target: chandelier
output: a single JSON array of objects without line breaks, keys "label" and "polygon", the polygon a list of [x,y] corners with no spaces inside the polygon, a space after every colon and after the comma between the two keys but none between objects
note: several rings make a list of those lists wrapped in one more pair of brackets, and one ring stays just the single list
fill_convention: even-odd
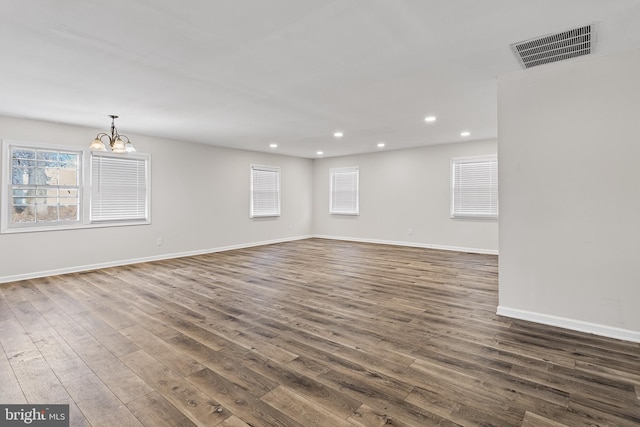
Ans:
[{"label": "chandelier", "polygon": [[105,143],[103,140],[104,137],[108,138],[108,144],[112,152],[117,153],[125,153],[136,152],[135,148],[127,136],[119,134],[115,126],[114,122],[118,115],[109,115],[112,119],[111,128],[111,134],[103,133],[99,133],[90,145],[90,150],[95,151],[107,151]]}]

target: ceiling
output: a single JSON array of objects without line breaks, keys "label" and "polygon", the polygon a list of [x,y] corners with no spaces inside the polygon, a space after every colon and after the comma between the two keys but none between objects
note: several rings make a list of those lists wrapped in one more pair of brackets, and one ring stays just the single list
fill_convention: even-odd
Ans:
[{"label": "ceiling", "polygon": [[[326,157],[497,137],[497,76],[522,69],[509,47],[513,43],[597,21],[596,56],[640,48],[640,0],[224,0],[28,0],[0,0],[0,115],[22,117],[89,127],[92,134],[109,129],[109,113],[121,116],[116,123],[121,133],[145,135],[316,159],[318,149]],[[433,123],[423,121],[428,114],[438,117]],[[345,134],[341,139],[332,137],[338,129]]]}]

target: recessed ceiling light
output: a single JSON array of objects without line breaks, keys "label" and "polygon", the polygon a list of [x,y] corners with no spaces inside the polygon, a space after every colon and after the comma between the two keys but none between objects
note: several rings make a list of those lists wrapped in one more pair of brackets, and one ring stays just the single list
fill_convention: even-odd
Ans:
[{"label": "recessed ceiling light", "polygon": [[269,148],[277,148],[278,146],[279,145],[275,143],[271,143],[269,146],[271,147]]},{"label": "recessed ceiling light", "polygon": [[424,118],[425,122],[434,122],[436,121],[436,117],[434,116],[428,116]]},{"label": "recessed ceiling light", "polygon": [[337,132],[334,132],[333,136],[337,138],[340,138],[344,136],[343,132],[339,131],[335,131]]},{"label": "recessed ceiling light", "polygon": [[377,145],[378,148],[382,148],[385,147],[385,143],[383,142],[379,142]]},{"label": "recessed ceiling light", "polygon": [[460,136],[465,137],[470,136],[470,132],[468,131],[464,131],[460,133]]},{"label": "recessed ceiling light", "polygon": [[323,151],[317,151],[316,154],[319,155],[323,155]]}]

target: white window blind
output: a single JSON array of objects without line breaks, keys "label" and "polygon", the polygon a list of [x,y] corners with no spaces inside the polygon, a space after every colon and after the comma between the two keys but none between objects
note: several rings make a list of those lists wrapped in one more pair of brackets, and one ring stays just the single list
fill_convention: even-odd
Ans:
[{"label": "white window blind", "polygon": [[334,168],[330,169],[330,214],[359,215],[359,167],[348,167],[346,168]]},{"label": "white window blind", "polygon": [[90,222],[126,222],[149,221],[149,201],[150,197],[149,172],[149,157],[144,155],[138,156],[116,156],[97,153],[91,153],[91,160]]},{"label": "white window blind", "polygon": [[498,218],[498,165],[496,156],[489,157],[479,157],[452,159],[452,190],[451,217],[456,218]]},{"label": "white window blind", "polygon": [[251,168],[251,187],[250,218],[258,217],[280,216],[280,168],[267,166],[257,166],[253,165]]}]

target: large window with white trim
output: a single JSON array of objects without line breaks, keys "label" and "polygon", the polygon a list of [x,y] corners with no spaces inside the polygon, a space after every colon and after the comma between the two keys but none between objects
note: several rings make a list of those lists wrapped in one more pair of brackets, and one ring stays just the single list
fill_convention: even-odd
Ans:
[{"label": "large window with white trim", "polygon": [[476,157],[455,158],[451,160],[451,218],[475,218],[498,219],[498,169],[497,156],[483,156]]},{"label": "large window with white trim", "polygon": [[280,167],[252,165],[250,168],[251,177],[250,188],[250,218],[280,216]]},{"label": "large window with white trim", "polygon": [[355,167],[333,168],[330,169],[330,214],[349,215],[359,215],[359,169],[356,165]]},{"label": "large window with white trim", "polygon": [[95,152],[69,147],[16,141],[2,140],[2,159],[0,232],[7,233],[58,230],[62,229],[150,223],[150,155],[141,153],[121,154]]}]

